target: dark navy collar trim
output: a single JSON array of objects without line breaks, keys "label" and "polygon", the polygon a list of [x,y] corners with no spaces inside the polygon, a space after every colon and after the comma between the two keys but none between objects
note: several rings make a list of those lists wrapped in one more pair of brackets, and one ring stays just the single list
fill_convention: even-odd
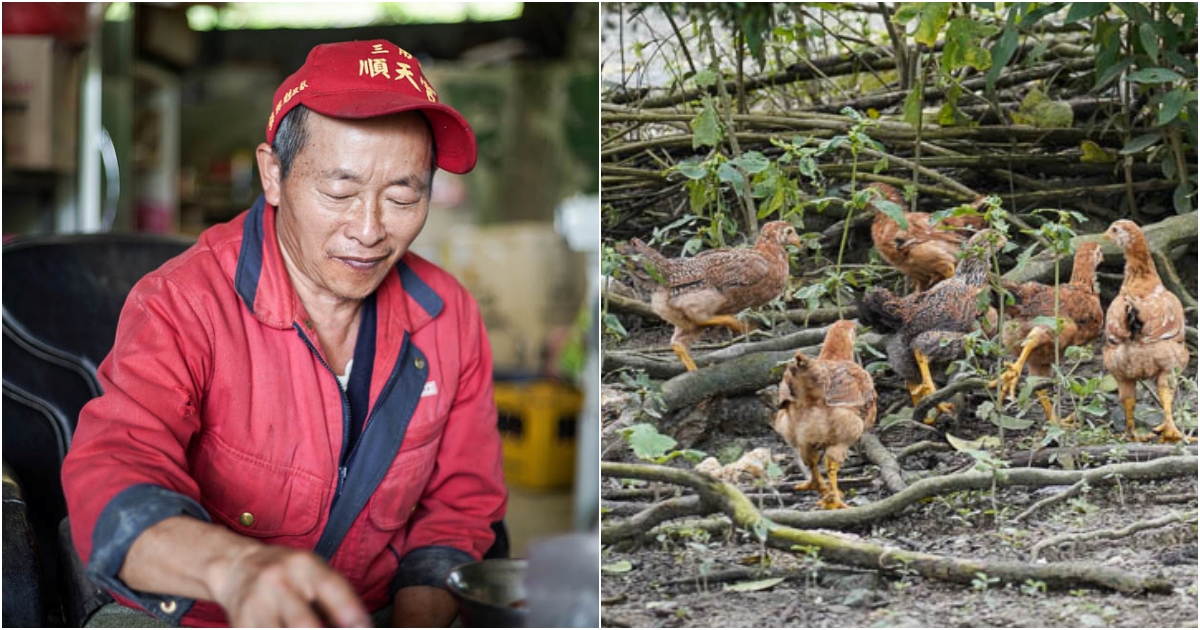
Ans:
[{"label": "dark navy collar trim", "polygon": [[432,318],[436,318],[443,309],[444,305],[443,301],[440,297],[402,258],[396,266],[399,273],[404,291],[414,299],[426,312]]},{"label": "dark navy collar trim", "polygon": [[235,274],[235,288],[249,310],[253,315],[255,301],[263,264],[263,216],[265,212],[265,197],[260,195],[250,210],[244,222],[243,238]]}]

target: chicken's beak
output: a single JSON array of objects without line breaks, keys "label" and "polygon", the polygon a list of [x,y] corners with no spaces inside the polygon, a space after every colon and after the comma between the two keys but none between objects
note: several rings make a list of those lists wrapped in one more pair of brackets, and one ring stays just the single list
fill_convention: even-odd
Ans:
[{"label": "chicken's beak", "polygon": [[796,247],[800,247],[802,243],[800,238],[797,234],[793,234],[788,238],[788,243]]}]

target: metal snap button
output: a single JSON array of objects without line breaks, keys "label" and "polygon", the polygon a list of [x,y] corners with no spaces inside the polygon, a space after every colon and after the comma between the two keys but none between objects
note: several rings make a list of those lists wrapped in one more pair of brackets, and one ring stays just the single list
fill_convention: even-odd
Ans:
[{"label": "metal snap button", "polygon": [[239,519],[240,523],[244,526],[249,527],[253,525],[255,521],[255,518],[253,514],[249,512],[245,512],[241,514]]},{"label": "metal snap button", "polygon": [[169,601],[160,602],[159,606],[161,611],[165,614],[169,615],[174,613],[177,608],[177,603],[174,599]]},{"label": "metal snap button", "polygon": [[426,364],[424,359],[421,357],[417,357],[414,361],[415,367],[419,370],[423,370]]}]

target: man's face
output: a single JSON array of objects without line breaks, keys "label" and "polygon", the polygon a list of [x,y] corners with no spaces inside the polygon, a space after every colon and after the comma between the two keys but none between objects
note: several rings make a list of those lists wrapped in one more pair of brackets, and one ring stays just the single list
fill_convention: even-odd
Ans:
[{"label": "man's face", "polygon": [[339,301],[364,299],[378,287],[421,230],[428,214],[431,174],[431,138],[427,124],[418,112],[364,120],[334,119],[310,111],[307,121],[307,142],[295,158],[287,178],[272,185],[269,166],[264,169],[264,190],[268,202],[278,208],[276,226],[292,280],[310,294]]}]

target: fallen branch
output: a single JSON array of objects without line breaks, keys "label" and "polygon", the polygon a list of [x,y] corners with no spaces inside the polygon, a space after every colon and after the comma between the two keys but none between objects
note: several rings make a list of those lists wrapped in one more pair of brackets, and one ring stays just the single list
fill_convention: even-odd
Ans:
[{"label": "fallen branch", "polygon": [[1014,517],[1014,521],[1019,522],[1024,520],[1037,511],[1042,508],[1065,500],[1077,494],[1087,486],[1086,480],[1081,480],[1063,491],[1038,501],[1021,513]]},{"label": "fallen branch", "polygon": [[1011,457],[1008,461],[1009,468],[1034,467],[1044,468],[1069,459],[1074,462],[1079,462],[1081,458],[1097,462],[1136,461],[1147,461],[1175,455],[1197,455],[1197,446],[1126,444],[1063,448],[1046,448],[1033,451],[1023,451]]},{"label": "fallen branch", "polygon": [[[1192,243],[1197,239],[1198,220],[1196,211],[1188,214],[1174,216],[1142,227],[1151,251],[1168,252],[1180,243]],[[1011,270],[1003,275],[1003,279],[1017,283],[1034,281],[1045,282],[1053,282],[1054,266],[1053,254],[1043,251],[1027,261],[1025,265]],[[1123,254],[1117,246],[1098,235],[1075,236],[1071,241],[1071,251],[1077,251],[1084,242],[1096,242],[1101,244],[1101,249],[1107,263],[1120,267],[1124,264]],[[1073,256],[1063,258],[1060,262],[1060,269],[1070,269],[1073,262]]]},{"label": "fallen branch", "polygon": [[1133,523],[1126,527],[1118,529],[1095,530],[1090,532],[1068,533],[1053,536],[1037,543],[1030,550],[1030,560],[1035,562],[1043,549],[1069,542],[1079,542],[1087,540],[1104,539],[1108,540],[1125,538],[1145,530],[1158,528],[1178,523],[1184,523],[1197,524],[1197,511],[1193,510],[1183,514],[1172,513],[1152,520]]},{"label": "fallen branch", "polygon": [[718,509],[711,505],[703,497],[694,495],[664,500],[628,518],[603,526],[601,530],[602,538],[618,540],[643,533],[663,522],[683,517],[708,515]]},{"label": "fallen branch", "polygon": [[[601,475],[666,482],[693,488],[705,500],[716,506],[737,525],[775,547],[790,550],[796,545],[815,547],[827,562],[891,572],[902,570],[915,572],[930,579],[969,584],[981,573],[998,578],[1002,584],[1019,584],[1031,579],[1044,581],[1049,589],[1074,588],[1088,586],[1130,593],[1152,592],[1169,594],[1174,588],[1168,580],[1153,578],[1143,578],[1115,568],[1076,563],[1057,563],[1034,565],[1017,562],[962,559],[904,550],[893,547],[820,532],[806,531],[787,526],[760,513],[736,487],[701,474],[669,467],[601,462]],[[1196,462],[1191,458],[1193,469]]]},{"label": "fallen branch", "polygon": [[880,468],[880,476],[888,490],[894,493],[904,490],[907,486],[903,479],[897,457],[893,456],[891,452],[882,444],[874,433],[866,433],[860,438],[858,443],[865,457]]},{"label": "fallen branch", "polygon": [[[994,473],[972,472],[926,478],[912,483],[904,490],[882,500],[860,507],[829,511],[767,510],[763,514],[776,523],[804,529],[849,529],[865,527],[896,514],[925,499],[963,490],[987,490],[1018,486],[1040,487],[1053,486],[1068,486],[1083,480],[1093,487],[1110,484],[1117,476],[1126,481],[1152,480],[1196,475],[1197,456],[1162,458],[1154,461],[1116,464],[1085,470],[1070,471],[1029,468],[995,470]],[[601,462],[601,475],[621,477],[609,466],[628,466],[609,462]],[[602,532],[602,541],[606,544],[618,541],[616,537],[606,537]],[[629,531],[624,533],[635,535],[639,532]]]}]

